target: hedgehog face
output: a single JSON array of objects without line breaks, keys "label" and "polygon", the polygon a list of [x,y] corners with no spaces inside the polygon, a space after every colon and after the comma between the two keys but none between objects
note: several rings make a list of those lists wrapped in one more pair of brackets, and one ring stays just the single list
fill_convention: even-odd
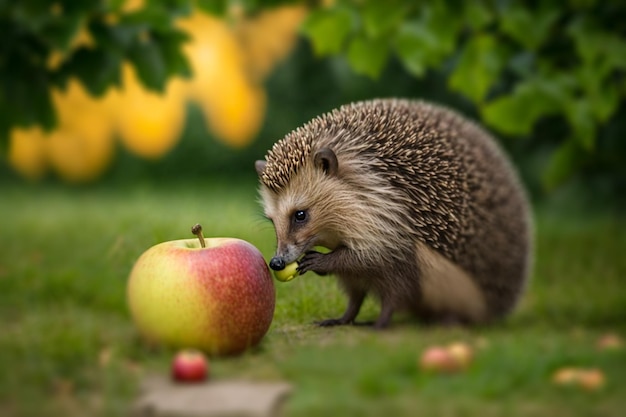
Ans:
[{"label": "hedgehog face", "polygon": [[[334,204],[337,187],[337,160],[333,152],[326,148],[317,152],[312,162],[301,166],[297,173],[293,174],[286,185],[277,190],[273,190],[264,185],[260,189],[266,217],[272,221],[275,228],[277,240],[277,249],[274,259],[279,267],[295,261],[307,251],[318,245],[332,249],[340,244],[341,237],[337,235],[336,228],[332,227],[336,209]],[[256,165],[260,175],[265,166],[262,161]]]}]

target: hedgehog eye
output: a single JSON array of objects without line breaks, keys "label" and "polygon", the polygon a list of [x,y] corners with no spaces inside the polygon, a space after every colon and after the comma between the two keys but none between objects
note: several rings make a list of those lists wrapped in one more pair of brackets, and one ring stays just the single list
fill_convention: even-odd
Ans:
[{"label": "hedgehog eye", "polygon": [[301,223],[305,221],[307,219],[307,215],[306,211],[302,210],[295,211],[294,218],[297,223]]}]

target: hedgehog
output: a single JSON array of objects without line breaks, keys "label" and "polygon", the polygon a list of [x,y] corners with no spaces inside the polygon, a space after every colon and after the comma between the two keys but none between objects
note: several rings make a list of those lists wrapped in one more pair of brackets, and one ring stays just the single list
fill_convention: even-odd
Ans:
[{"label": "hedgehog", "polygon": [[[489,133],[457,112],[437,104],[418,100],[389,98],[347,104],[313,119],[275,143],[262,160],[255,162],[260,184],[259,193],[265,216],[272,222],[276,233],[277,249],[269,264],[272,269],[279,270],[297,260],[300,275],[310,270],[320,275],[334,274],[349,299],[343,316],[316,322],[322,326],[354,324],[365,297],[374,296],[380,304],[380,314],[372,324],[376,328],[388,327],[395,312],[406,311],[427,323],[483,324],[505,317],[514,310],[526,288],[532,257],[532,221],[526,192],[510,160]],[[326,254],[313,249],[318,246],[329,248]]]}]

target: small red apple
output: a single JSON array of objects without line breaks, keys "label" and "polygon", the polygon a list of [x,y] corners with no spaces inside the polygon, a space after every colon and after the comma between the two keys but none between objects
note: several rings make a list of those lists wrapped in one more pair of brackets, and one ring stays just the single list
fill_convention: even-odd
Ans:
[{"label": "small red apple", "polygon": [[453,357],[446,348],[438,346],[433,346],[426,349],[421,355],[419,363],[422,370],[432,372],[454,372],[458,370],[458,366]]},{"label": "small red apple", "polygon": [[197,348],[210,354],[223,355],[240,353],[257,344],[268,330],[273,318],[275,303],[274,284],[267,265],[260,251],[251,244],[243,240],[232,238],[205,238],[201,236],[201,228],[193,226],[200,239],[175,240],[155,245],[142,254],[136,262],[130,274],[127,290],[130,311],[140,333],[149,340],[181,348]]},{"label": "small red apple", "polygon": [[207,360],[203,353],[196,350],[186,349],[176,353],[173,359],[171,369],[172,378],[177,381],[182,382],[198,382],[206,380],[209,374],[209,365]]}]

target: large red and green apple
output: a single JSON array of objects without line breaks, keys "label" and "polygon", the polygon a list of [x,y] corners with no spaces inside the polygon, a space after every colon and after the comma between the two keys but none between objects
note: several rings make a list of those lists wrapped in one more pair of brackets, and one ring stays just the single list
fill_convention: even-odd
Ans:
[{"label": "large red and green apple", "polygon": [[140,333],[148,340],[179,348],[196,348],[215,355],[230,355],[240,353],[258,344],[268,330],[273,318],[275,303],[275,289],[268,267],[260,251],[249,242],[234,238],[205,238],[200,235],[200,239],[186,239],[164,242],[151,247],[139,257],[132,270],[128,281],[127,294],[131,315]]}]

